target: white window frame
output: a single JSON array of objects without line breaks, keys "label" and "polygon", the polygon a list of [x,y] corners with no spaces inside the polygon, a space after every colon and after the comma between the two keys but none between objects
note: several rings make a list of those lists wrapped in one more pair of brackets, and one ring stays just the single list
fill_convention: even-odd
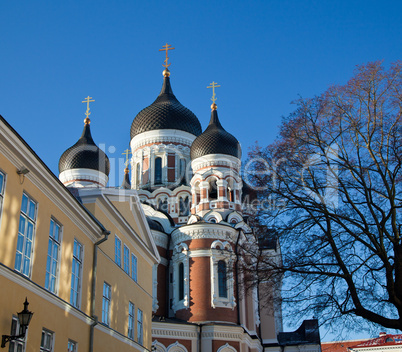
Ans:
[{"label": "white window frame", "polygon": [[137,256],[133,253],[131,253],[131,275],[132,279],[136,282],[138,282],[138,260]]},{"label": "white window frame", "polygon": [[[62,225],[56,220],[52,217],[50,220],[48,248],[46,266],[45,288],[51,292],[56,294],[58,291],[59,280],[60,254],[60,248],[62,240]],[[54,259],[54,254],[53,250],[55,244],[57,247],[57,260]],[[54,237],[54,231],[57,226],[58,228],[58,241]],[[54,289],[51,288],[51,280],[54,276]],[[50,273],[48,270],[48,262],[50,259]],[[49,247],[51,244],[51,253],[49,257]],[[50,233],[51,229],[53,233]],[[54,265],[57,267],[54,269]]]},{"label": "white window frame", "polygon": [[[38,203],[34,200],[26,193],[24,191],[21,201],[20,216],[18,232],[18,238],[15,259],[15,265],[14,269],[24,275],[30,278],[31,277],[34,248],[35,233],[36,227],[36,221],[38,209]],[[22,205],[24,200],[24,196],[27,200],[27,212],[22,210]],[[30,223],[32,226],[32,235],[30,240],[28,237],[28,227]],[[32,202],[34,205],[34,213],[32,218],[30,215],[30,206]],[[24,233],[20,233],[21,227],[21,220],[24,219]],[[29,257],[25,255],[27,245],[31,246],[30,250]],[[26,258],[29,260],[28,268],[25,267]],[[19,249],[22,240],[22,248]],[[20,262],[17,263],[18,259],[16,258],[20,258]]]},{"label": "white window frame", "polygon": [[[172,262],[173,260],[173,303],[172,308],[174,312],[181,309],[185,309],[189,308],[189,253],[187,244],[182,243],[177,245],[176,245],[173,251]],[[182,300],[179,299],[179,267],[180,263],[183,263],[184,275],[184,296]]]},{"label": "white window frame", "polygon": [[70,339],[68,339],[68,352],[77,352],[78,348],[78,346],[77,342]]},{"label": "white window frame", "polygon": [[[18,346],[22,346],[22,351],[25,351],[25,344],[28,331],[29,330],[27,330],[24,338],[22,339],[20,338],[9,342],[9,352],[17,352],[18,350]],[[12,322],[10,334],[11,336],[20,335],[20,328],[19,321],[17,316],[13,316],[12,318]]]},{"label": "white window frame", "polygon": [[[73,250],[72,266],[71,275],[70,298],[70,304],[77,308],[80,308],[81,299],[81,295],[82,289],[81,291],[82,281],[83,259],[84,249],[83,245],[75,238],[74,239],[74,247],[76,242],[79,246],[80,250],[80,258],[75,255]],[[78,275],[76,275],[77,273],[74,273],[74,263],[76,262],[78,263]],[[75,291],[75,286],[72,285],[75,284],[75,280],[73,281],[74,278],[78,278],[77,286]],[[76,302],[74,302],[73,297],[73,293],[74,291],[74,295]]]},{"label": "white window frame", "polygon": [[[124,244],[123,249],[123,264],[124,270],[129,276],[130,274],[130,251],[127,245]],[[127,256],[126,258],[126,254],[127,252]]]},{"label": "white window frame", "polygon": [[122,242],[120,238],[116,235],[115,236],[115,263],[119,266],[121,267],[122,265]]},{"label": "white window frame", "polygon": [[[128,319],[128,331],[127,335],[129,339],[134,340],[135,336],[135,304],[130,301],[129,300]],[[131,330],[130,328],[131,325]]]},{"label": "white window frame", "polygon": [[4,196],[6,185],[6,174],[2,171],[0,169],[0,174],[2,177],[2,182],[0,182],[0,223],[1,225],[2,212],[3,206]]},{"label": "white window frame", "polygon": [[[110,326],[110,317],[111,313],[110,309],[111,305],[111,285],[110,285],[106,282],[105,281],[103,287],[102,306],[102,323],[108,326]],[[106,287],[109,295],[105,297],[105,289]]]},{"label": "white window frame", "polygon": [[[236,305],[236,300],[234,294],[234,277],[232,267],[233,269],[234,255],[232,247],[228,241],[222,242],[217,240],[212,243],[211,248],[210,266],[211,274],[211,306],[214,308],[221,307],[234,309]],[[226,265],[227,273],[226,275],[227,279],[227,297],[219,297],[219,287],[218,262],[221,260],[225,261]]]},{"label": "white window frame", "polygon": [[143,345],[143,312],[142,310],[138,308],[137,311],[137,342],[142,345]]},{"label": "white window frame", "polygon": [[[41,343],[40,348],[40,352],[50,352],[54,351],[54,332],[51,331],[47,329],[43,328],[42,331]],[[50,343],[49,344],[48,339],[50,339]],[[44,342],[44,346],[43,344]]]}]

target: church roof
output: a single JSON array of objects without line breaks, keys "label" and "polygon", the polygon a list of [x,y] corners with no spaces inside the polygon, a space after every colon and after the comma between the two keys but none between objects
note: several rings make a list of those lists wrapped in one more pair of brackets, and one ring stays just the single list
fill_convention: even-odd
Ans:
[{"label": "church roof", "polygon": [[192,160],[210,154],[224,154],[233,156],[240,159],[241,157],[241,148],[239,143],[236,138],[223,128],[219,120],[215,104],[212,105],[213,109],[211,113],[211,118],[207,129],[199,136],[195,139],[191,147],[190,155]]},{"label": "church roof", "polygon": [[110,167],[108,156],[95,144],[91,135],[90,126],[90,121],[86,119],[85,125],[81,136],[77,142],[63,153],[59,161],[59,172],[61,173],[66,170],[75,169],[81,169],[83,168],[97,170],[109,175]]},{"label": "church roof", "polygon": [[141,133],[153,130],[166,129],[170,129],[181,130],[192,134],[196,136],[200,135],[202,131],[200,122],[194,113],[180,103],[173,93],[170,83],[169,71],[164,71],[164,80],[162,89],[159,95],[153,103],[138,113],[131,126],[131,139]]}]

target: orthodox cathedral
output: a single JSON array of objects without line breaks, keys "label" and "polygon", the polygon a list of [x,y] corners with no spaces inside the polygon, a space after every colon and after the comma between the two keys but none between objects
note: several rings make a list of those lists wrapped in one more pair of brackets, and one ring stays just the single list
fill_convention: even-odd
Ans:
[{"label": "orthodox cathedral", "polygon": [[[125,177],[119,190],[120,194],[129,195],[140,203],[160,259],[158,264],[153,265],[152,286],[152,350],[175,352],[195,351],[216,352],[245,352],[293,350],[320,351],[320,344],[316,320],[305,321],[297,331],[283,334],[279,283],[262,284],[245,289],[244,274],[240,268],[246,261],[240,249],[242,243],[256,240],[247,218],[252,214],[242,201],[250,193],[241,178],[241,147],[237,139],[224,128],[219,119],[215,96],[216,82],[211,83],[213,94],[210,120],[207,128],[203,132],[199,119],[191,110],[181,104],[173,92],[167,54],[170,47],[165,45],[166,55],[162,89],[153,103],[139,112],[132,122],[130,134],[130,150],[132,157],[125,170]],[[83,199],[92,188],[106,188],[110,167],[107,155],[96,146],[90,131],[90,121],[87,115],[83,132],[77,143],[63,153],[59,162],[59,178],[62,183]],[[280,260],[280,247],[274,237],[259,243],[264,254]],[[261,304],[265,297],[272,297],[267,304]]]}]

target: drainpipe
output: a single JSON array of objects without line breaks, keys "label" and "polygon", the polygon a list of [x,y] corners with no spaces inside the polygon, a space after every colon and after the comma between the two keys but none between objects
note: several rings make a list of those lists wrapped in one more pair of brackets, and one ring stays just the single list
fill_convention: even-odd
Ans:
[{"label": "drainpipe", "polygon": [[90,312],[91,318],[93,319],[93,323],[91,323],[90,328],[89,352],[93,352],[94,329],[98,322],[98,316],[94,315],[95,307],[95,298],[96,286],[97,264],[97,259],[98,247],[101,243],[105,242],[110,234],[110,231],[104,230],[103,229],[102,234],[104,237],[94,244],[93,262],[92,279],[91,295]]},{"label": "drainpipe", "polygon": [[198,339],[198,352],[201,352],[202,350],[202,326],[205,324],[197,324],[199,329],[197,330],[199,330]]},{"label": "drainpipe", "polygon": [[238,301],[237,308],[237,325],[241,326],[240,317],[240,305],[239,286],[238,265],[239,257],[238,248],[240,237],[241,230],[239,227],[238,232],[238,234],[236,243],[235,248],[236,261],[235,264],[235,281],[236,285],[237,303]]}]

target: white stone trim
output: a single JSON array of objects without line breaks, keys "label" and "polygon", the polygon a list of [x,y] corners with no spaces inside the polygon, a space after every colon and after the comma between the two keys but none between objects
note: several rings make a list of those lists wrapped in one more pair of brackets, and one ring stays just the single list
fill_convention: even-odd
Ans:
[{"label": "white stone trim", "polygon": [[82,168],[76,169],[70,169],[66,170],[59,174],[59,179],[65,186],[84,187],[92,186],[93,187],[106,187],[108,180],[108,176],[102,172],[97,170]]},{"label": "white stone trim", "polygon": [[188,352],[188,351],[185,347],[185,346],[181,344],[177,341],[176,342],[172,344],[168,347],[166,351],[169,352]]},{"label": "white stone trim", "polygon": [[161,343],[156,340],[155,339],[152,343],[153,351],[160,352],[166,352],[166,347]]},{"label": "white stone trim", "polygon": [[179,143],[191,147],[192,144],[196,137],[196,136],[190,133],[181,130],[167,129],[162,129],[158,130],[154,130],[141,133],[137,135],[131,140],[130,145],[133,152],[135,152],[140,146],[151,144],[163,142],[168,142]]},{"label": "white stone trim", "polygon": [[[234,255],[231,247],[229,243],[227,242],[214,241],[211,246],[210,268],[211,276],[211,306],[214,308],[221,307],[226,308],[230,308],[233,310],[236,305],[236,300],[234,294],[234,280],[233,269]],[[227,297],[219,297],[219,285],[218,262],[222,260],[226,263],[227,293]],[[222,249],[212,249],[217,247],[222,245]]]},{"label": "white stone trim", "polygon": [[[172,261],[173,271],[173,302],[172,309],[175,313],[177,310],[189,308],[190,301],[189,288],[189,253],[187,244],[181,243],[176,245],[173,251]],[[183,262],[184,274],[184,296],[182,300],[179,300],[179,265]]]},{"label": "white stone trim", "polygon": [[237,352],[237,350],[235,348],[231,346],[227,343],[226,344],[220,347],[217,351],[218,352]]},{"label": "white stone trim", "polygon": [[152,295],[153,299],[152,304],[152,311],[153,313],[157,311],[159,307],[158,302],[157,292],[158,282],[158,274],[157,276],[158,270],[158,265],[160,264],[154,264],[152,270]]},{"label": "white stone trim", "polygon": [[195,173],[199,169],[211,166],[225,166],[233,168],[239,171],[241,166],[241,161],[236,157],[224,154],[208,154],[210,155],[203,156],[193,160],[191,164]]}]

